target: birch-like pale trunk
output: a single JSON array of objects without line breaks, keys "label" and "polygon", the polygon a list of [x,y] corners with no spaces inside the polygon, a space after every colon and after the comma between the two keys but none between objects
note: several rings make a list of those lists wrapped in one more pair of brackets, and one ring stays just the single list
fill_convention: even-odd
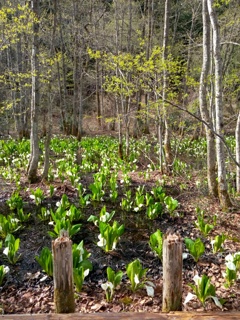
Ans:
[{"label": "birch-like pale trunk", "polygon": [[[236,160],[239,164],[240,162],[240,113],[239,111],[237,121],[235,133],[236,145]],[[236,168],[236,187],[237,193],[240,193],[240,168],[238,165]]]},{"label": "birch-like pale trunk", "polygon": [[[207,0],[208,10],[211,24],[213,32],[213,51],[215,70],[215,97],[216,119],[216,133],[223,136],[224,132],[223,125],[223,113],[222,90],[222,68],[221,51],[220,36],[218,20],[217,15],[215,9],[213,5],[213,0]],[[218,169],[218,194],[220,202],[221,207],[227,209],[231,204],[231,203],[227,189],[225,160],[224,145],[222,141],[219,137],[216,137],[216,153]]]},{"label": "birch-like pale trunk", "polygon": [[[40,105],[39,70],[39,62],[38,58],[39,52],[39,40],[38,38],[39,24],[36,20],[33,25],[33,37],[32,52],[31,61],[32,83],[31,108],[31,121],[30,144],[30,158],[28,166],[28,170],[27,175],[29,180],[31,184],[37,180],[37,174],[39,158],[39,149],[38,126],[38,114]],[[39,9],[39,0],[33,0],[31,4],[33,12],[35,13],[36,17],[38,17]]]},{"label": "birch-like pale trunk", "polygon": [[[208,12],[207,4],[207,0],[202,0],[202,8],[203,30],[203,58],[201,74],[200,78],[199,95],[199,101],[201,116],[204,121],[213,129],[213,125],[207,102],[207,96],[208,76],[210,68],[210,22]],[[215,137],[212,130],[205,125],[206,136],[207,146],[207,174],[209,194],[217,197],[217,179],[215,167],[216,158],[215,141]]]}]

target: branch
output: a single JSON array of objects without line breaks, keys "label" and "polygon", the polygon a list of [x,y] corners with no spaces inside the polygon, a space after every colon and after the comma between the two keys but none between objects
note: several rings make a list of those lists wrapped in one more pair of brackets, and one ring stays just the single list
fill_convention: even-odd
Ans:
[{"label": "branch", "polygon": [[232,44],[238,46],[240,46],[240,43],[235,42],[231,41],[227,41],[225,42],[221,42],[221,45],[228,44]]},{"label": "branch", "polygon": [[218,137],[223,143],[224,144],[231,159],[232,159],[236,166],[240,168],[240,165],[236,160],[226,142],[226,141],[223,136],[219,134],[214,130],[213,129],[206,121],[202,119],[198,116],[189,111],[183,107],[166,99],[163,99],[161,95],[159,95],[162,99],[163,101],[176,108],[180,110],[185,112],[196,119],[202,123],[212,131],[214,135]]}]

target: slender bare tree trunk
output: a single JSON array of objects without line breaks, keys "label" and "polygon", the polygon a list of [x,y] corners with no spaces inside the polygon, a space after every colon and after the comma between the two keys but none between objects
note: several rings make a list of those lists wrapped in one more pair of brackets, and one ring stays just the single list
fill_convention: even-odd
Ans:
[{"label": "slender bare tree trunk", "polygon": [[[153,45],[153,37],[154,17],[154,0],[147,0],[145,4],[145,10],[147,10],[147,41],[146,54],[146,58],[149,59]],[[144,134],[148,134],[150,133],[149,114],[149,93],[145,93],[144,100],[145,98],[145,109],[146,107],[145,115],[143,132]]]},{"label": "slender bare tree trunk", "polygon": [[[123,158],[123,142],[122,123],[122,109],[120,112],[119,99],[116,95],[115,99],[116,111],[117,113],[118,129],[119,151],[119,156],[122,160]],[[118,6],[117,0],[114,1],[115,5],[115,10],[114,15],[115,13],[115,41],[116,49],[115,47],[116,52],[116,56],[119,52],[119,46],[120,46],[121,49],[121,45],[119,45],[119,29]],[[118,67],[116,67],[116,75],[118,78]]]},{"label": "slender bare tree trunk", "polygon": [[187,79],[188,76],[191,68],[191,64],[193,47],[194,37],[194,30],[196,22],[201,6],[201,2],[198,1],[195,5],[195,3],[192,4],[192,14],[191,25],[188,38],[189,38],[187,48],[187,56],[186,67],[186,71],[184,79],[184,87],[183,92],[182,103],[185,107],[186,106],[188,102],[187,95],[188,90]]},{"label": "slender bare tree trunk", "polygon": [[78,117],[77,116],[78,112],[79,94],[79,80],[80,76],[79,71],[79,49],[78,44],[79,46],[78,26],[77,19],[78,5],[76,1],[73,1],[73,8],[74,14],[73,12],[74,18],[74,45],[73,54],[74,58],[73,65],[73,80],[74,84],[73,95],[72,119],[71,123],[72,125],[71,134],[75,136],[77,136],[78,127],[77,125],[77,121]]},{"label": "slender bare tree trunk", "polygon": [[[38,126],[38,115],[40,104],[39,78],[39,62],[38,58],[39,50],[39,38],[38,40],[39,23],[35,20],[33,27],[33,36],[32,53],[31,62],[32,82],[32,86],[31,109],[31,123],[30,146],[30,153],[31,151],[30,158],[28,168],[28,179],[31,183],[37,181],[37,174],[39,158],[39,149]],[[39,0],[32,0],[31,4],[33,12],[35,13],[36,17],[38,17],[39,11]]]},{"label": "slender bare tree trunk", "polygon": [[[236,145],[236,160],[239,164],[240,162],[240,113],[239,111],[237,121],[235,133]],[[236,189],[239,194],[240,192],[240,168],[238,165],[236,168]]]},{"label": "slender bare tree trunk", "polygon": [[[58,76],[59,96],[60,111],[63,130],[64,133],[68,133],[69,135],[70,131],[69,124],[67,120],[67,113],[68,113],[66,101],[67,91],[67,83],[66,76],[67,72],[66,70],[65,53],[64,55],[65,50],[63,32],[63,25],[61,7],[60,7],[57,13],[58,13],[60,38],[60,45],[62,53],[61,58],[61,66],[59,62],[57,62]],[[61,72],[61,67],[62,69],[62,75]]]},{"label": "slender bare tree trunk", "polygon": [[78,127],[77,138],[79,142],[82,138],[83,132],[83,124],[82,126],[83,120],[83,72],[82,59],[81,57],[80,66],[80,75],[79,92],[79,98],[78,115]]},{"label": "slender bare tree trunk", "polygon": [[[201,116],[204,121],[213,129],[213,125],[210,112],[208,111],[207,96],[208,77],[210,66],[210,22],[208,12],[207,4],[207,0],[203,0],[202,3],[203,32],[203,59],[201,75],[200,79],[199,96],[199,100]],[[207,171],[209,194],[217,197],[217,180],[215,166],[216,162],[215,138],[212,131],[209,127],[205,126],[207,145]]]},{"label": "slender bare tree trunk", "polygon": [[[160,172],[163,173],[163,162],[164,158],[163,149],[163,144],[162,127],[163,126],[162,121],[161,112],[159,104],[158,103],[157,112],[157,138],[159,147],[158,150],[159,164]],[[155,97],[156,103],[158,100],[158,98],[155,92]]]},{"label": "slender bare tree trunk", "polygon": [[102,127],[102,112],[101,108],[100,91],[100,76],[99,63],[99,59],[96,59],[96,97],[97,115],[97,119],[99,128]]},{"label": "slender bare tree trunk", "polygon": [[[216,119],[216,132],[220,135],[224,135],[223,122],[223,114],[222,91],[222,68],[220,36],[218,20],[216,12],[213,4],[213,0],[207,0],[208,10],[210,18],[211,25],[213,30],[213,50],[215,70],[215,97]],[[218,168],[218,194],[221,206],[225,209],[229,207],[231,203],[227,189],[225,160],[224,145],[222,141],[219,137],[216,137],[216,153]]]},{"label": "slender bare tree trunk", "polygon": [[[29,134],[28,130],[26,112],[27,114],[27,105],[25,105],[22,96],[24,96],[23,87],[22,82],[20,82],[17,89],[16,96],[16,102],[14,105],[14,114],[15,118],[16,128],[18,134],[18,138],[21,139],[25,137],[29,138]],[[25,72],[24,68],[22,48],[22,41],[20,36],[20,40],[17,44],[17,69],[19,73]]]},{"label": "slender bare tree trunk", "polygon": [[[167,172],[169,171],[170,167],[172,164],[172,155],[170,141],[170,131],[167,112],[165,102],[164,102],[167,98],[168,75],[168,73],[166,69],[164,67],[163,76],[163,95],[162,93],[163,100],[162,105],[163,103],[164,121],[165,128],[164,141],[164,146],[165,156],[166,168]],[[162,53],[163,62],[167,60],[168,54],[169,32],[169,27],[170,5],[170,0],[165,0],[165,10],[164,25],[163,46],[163,55]]]},{"label": "slender bare tree trunk", "polygon": [[[45,144],[44,161],[44,167],[42,175],[43,180],[48,178],[48,173],[50,165],[50,147],[52,132],[52,106],[54,98],[54,95],[52,85],[52,80],[51,78],[49,82],[48,103],[48,107],[47,112],[48,118],[46,122],[46,134],[45,141],[44,146]],[[53,4],[54,4],[53,28],[52,33],[52,38],[50,51],[50,55],[51,57],[54,55],[55,51],[55,41],[56,33],[57,19],[56,21],[57,15],[57,0],[54,0]]]}]

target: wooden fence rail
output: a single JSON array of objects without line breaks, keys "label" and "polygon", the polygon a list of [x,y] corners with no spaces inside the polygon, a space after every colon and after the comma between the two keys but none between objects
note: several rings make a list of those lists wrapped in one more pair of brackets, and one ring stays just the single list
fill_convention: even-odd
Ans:
[{"label": "wooden fence rail", "polygon": [[63,320],[128,320],[126,319],[133,320],[223,320],[227,319],[232,320],[240,320],[240,312],[211,312],[207,313],[201,312],[173,312],[165,314],[166,313],[140,313],[135,312],[133,313],[106,313],[84,314],[79,313],[63,314],[28,314],[4,315],[0,315],[0,320]]}]

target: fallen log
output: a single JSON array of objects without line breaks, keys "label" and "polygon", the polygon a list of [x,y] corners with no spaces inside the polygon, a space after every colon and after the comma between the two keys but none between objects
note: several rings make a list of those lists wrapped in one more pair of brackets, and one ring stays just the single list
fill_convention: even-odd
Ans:
[{"label": "fallen log", "polygon": [[84,314],[80,313],[62,314],[24,314],[4,315],[0,315],[0,320],[57,320],[120,320],[127,320],[125,319],[134,320],[191,320],[223,320],[227,319],[232,320],[240,320],[240,312],[182,312],[176,311],[178,312],[164,313],[143,313],[139,312],[129,313],[130,312],[122,313],[100,313]]}]

